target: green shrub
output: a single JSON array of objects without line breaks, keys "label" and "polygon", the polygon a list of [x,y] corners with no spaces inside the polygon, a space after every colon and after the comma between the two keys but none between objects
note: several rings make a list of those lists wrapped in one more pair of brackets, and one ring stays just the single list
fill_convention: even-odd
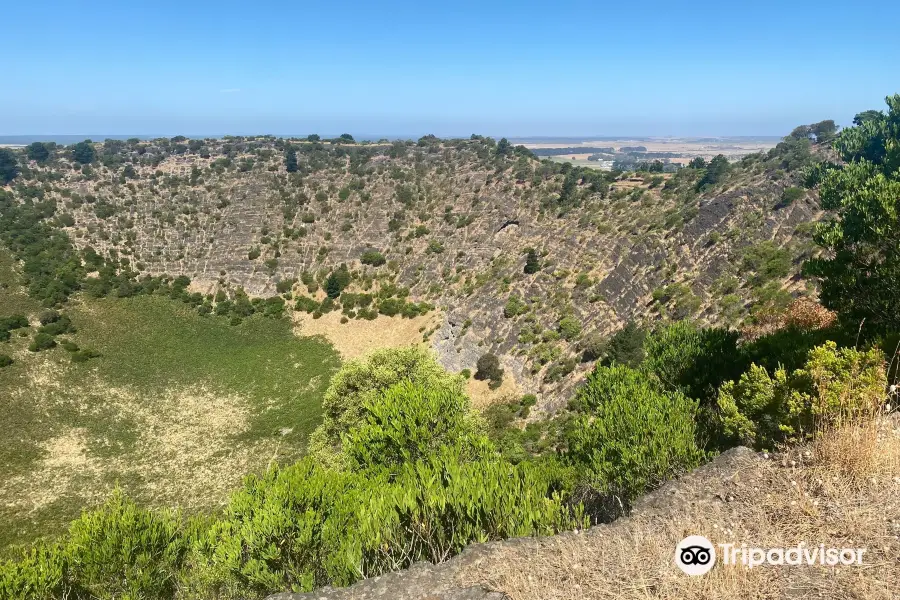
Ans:
[{"label": "green shrub", "polygon": [[462,379],[446,372],[437,362],[433,356],[418,348],[406,348],[377,350],[364,360],[349,361],[335,374],[323,398],[323,422],[310,437],[310,454],[324,464],[339,468],[346,467],[345,457],[342,453],[342,436],[364,423],[366,415],[365,407],[398,383],[407,382],[429,389],[443,389],[453,393],[462,393]]},{"label": "green shrub", "polygon": [[69,317],[64,314],[57,319],[42,326],[38,329],[38,333],[53,336],[61,335],[67,333],[73,333],[76,331]]},{"label": "green shrub", "polygon": [[697,403],[678,392],[665,392],[642,372],[622,366],[598,366],[588,377],[571,405],[579,414],[566,437],[569,461],[586,469],[588,483],[602,493],[614,497],[625,506],[649,489],[699,464],[702,454],[695,443]]},{"label": "green shrub", "polygon": [[40,313],[38,319],[40,324],[45,326],[56,322],[61,318],[61,314],[55,310],[45,310]]},{"label": "green shrub", "polygon": [[577,365],[576,359],[572,358],[566,358],[552,365],[547,371],[544,378],[545,381],[551,383],[558,381],[573,371]]},{"label": "green shrub", "polygon": [[580,322],[575,318],[571,316],[568,316],[561,319],[558,324],[558,329],[563,338],[569,341],[573,340],[581,334],[582,327]]},{"label": "green shrub", "polygon": [[5,354],[0,354],[0,368],[6,367],[12,365],[14,361],[11,357]]},{"label": "green shrub", "polygon": [[741,271],[752,273],[749,280],[752,285],[760,286],[771,280],[783,278],[789,274],[791,269],[791,254],[786,250],[779,247],[773,242],[768,240],[746,248],[741,258]]},{"label": "green shrub", "polygon": [[533,274],[538,272],[541,268],[539,260],[537,253],[533,248],[529,248],[526,252],[526,262],[523,271],[526,274]]},{"label": "green shrub", "polygon": [[28,319],[22,315],[12,315],[12,316],[0,318],[0,331],[11,331],[17,329],[28,327],[29,323]]},{"label": "green shrub", "polygon": [[72,352],[71,357],[72,362],[79,363],[86,362],[91,359],[100,357],[101,355],[98,351],[90,349],[86,349],[82,350],[79,350]]},{"label": "green shrub", "polygon": [[785,207],[789,206],[805,195],[805,191],[801,188],[791,186],[784,189],[778,206],[781,207]]},{"label": "green shrub", "polygon": [[512,318],[524,314],[528,311],[528,305],[519,296],[513,295],[508,300],[504,308],[503,313],[505,318]]},{"label": "green shrub", "polygon": [[443,446],[451,446],[462,461],[485,455],[490,451],[490,444],[481,432],[479,421],[472,412],[468,397],[459,389],[427,388],[404,381],[368,400],[363,407],[363,422],[349,431],[343,441],[343,450],[355,469],[379,467],[395,468],[404,463],[425,459],[438,454]]},{"label": "green shrub", "polygon": [[582,354],[582,360],[586,362],[595,361],[603,357],[606,353],[608,343],[605,337],[598,332],[592,332],[584,337],[580,342],[578,347]]},{"label": "green shrub", "polygon": [[141,509],[117,491],[102,507],[85,513],[71,525],[68,535],[59,543],[38,545],[18,559],[0,564],[0,597],[30,599],[87,598],[174,598],[183,562],[188,548],[183,523],[177,514],[167,511],[158,512]]},{"label": "green shrub", "polygon": [[54,348],[57,344],[53,336],[46,333],[36,333],[28,348],[32,352],[38,352]]},{"label": "green shrub", "polygon": [[383,254],[376,250],[366,250],[362,255],[360,261],[364,264],[374,266],[380,266],[385,264],[386,260]]},{"label": "green shrub", "polygon": [[639,366],[644,360],[644,343],[646,336],[646,330],[639,326],[634,321],[629,321],[611,337],[605,349],[604,358],[604,364],[618,364],[635,368]]},{"label": "green shrub", "polygon": [[517,536],[550,534],[582,524],[562,500],[567,484],[565,469],[528,465],[517,466],[492,457],[462,464],[452,452],[400,466],[392,477],[385,473],[334,473],[308,459],[282,470],[272,469],[262,477],[252,477],[232,499],[225,520],[212,528],[202,545],[217,549],[199,565],[224,596],[262,596],[277,590],[307,591],[325,585],[341,586],[421,561],[439,562],[455,554],[469,544]]},{"label": "green shrub", "polygon": [[715,403],[716,390],[723,382],[738,376],[743,370],[746,363],[737,347],[739,333],[721,328],[701,328],[693,323],[682,321],[657,329],[647,336],[644,345],[646,356],[641,367],[656,377],[667,391],[678,391],[700,401],[704,405],[711,405]]},{"label": "green shrub", "polygon": [[884,394],[887,382],[884,367],[884,357],[880,350],[874,349],[864,352],[851,348],[838,348],[834,342],[827,342],[810,350],[804,368],[790,372],[780,367],[776,369],[773,376],[763,367],[754,364],[736,381],[725,382],[719,391],[718,402],[724,432],[735,442],[762,448],[772,448],[776,443],[801,441],[811,436],[816,426],[825,423],[836,423],[859,412],[870,412],[879,406]]},{"label": "green shrub", "polygon": [[316,311],[319,307],[319,303],[315,300],[307,296],[298,296],[295,303],[295,310],[302,311],[309,313]]},{"label": "green shrub", "polygon": [[293,287],[297,282],[296,278],[289,278],[277,282],[276,286],[276,290],[279,294],[283,294],[291,291]]}]

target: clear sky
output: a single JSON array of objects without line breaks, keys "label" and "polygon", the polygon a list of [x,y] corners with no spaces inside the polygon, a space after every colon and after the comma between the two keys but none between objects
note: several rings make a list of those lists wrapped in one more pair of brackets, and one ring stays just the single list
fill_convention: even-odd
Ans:
[{"label": "clear sky", "polygon": [[328,2],[156,0],[151,1],[7,2],[2,11],[3,76],[0,80],[0,134],[215,134],[234,133],[396,135],[467,135],[473,132],[497,136],[682,135],[784,135],[795,125],[831,118],[845,125],[858,110],[883,107],[883,97],[900,91],[900,0],[795,0],[541,1],[332,0]]}]

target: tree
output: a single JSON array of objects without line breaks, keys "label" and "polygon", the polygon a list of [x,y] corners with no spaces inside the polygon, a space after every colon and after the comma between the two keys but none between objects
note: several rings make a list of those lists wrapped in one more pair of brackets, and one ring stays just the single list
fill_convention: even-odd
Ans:
[{"label": "tree", "polygon": [[504,136],[499,142],[496,148],[496,152],[498,156],[505,156],[511,151],[512,147],[509,141]]},{"label": "tree", "polygon": [[503,374],[504,372],[500,365],[499,357],[492,353],[486,353],[479,358],[476,364],[477,370],[474,377],[479,380],[488,380],[492,383],[499,385],[502,381]]},{"label": "tree", "polygon": [[539,259],[537,253],[534,248],[528,248],[526,258],[526,263],[524,267],[524,273],[528,274],[532,274],[536,273],[540,270],[540,266]]},{"label": "tree", "polygon": [[723,180],[727,174],[730,168],[727,158],[723,155],[719,154],[710,161],[706,168],[706,171],[702,179],[698,182],[697,187],[698,190],[714,186]]},{"label": "tree", "polygon": [[352,135],[351,135],[347,133],[344,133],[339,136],[340,140],[348,142],[353,142],[355,141]]},{"label": "tree", "polygon": [[91,164],[96,158],[96,152],[94,147],[90,140],[86,140],[75,144],[72,148],[72,156],[74,161],[81,164]]},{"label": "tree", "polygon": [[317,134],[311,134],[307,136],[307,141],[312,142],[317,142],[321,139],[319,135]]},{"label": "tree", "polygon": [[897,210],[897,200],[900,196],[900,94],[887,97],[888,113],[880,117],[869,115],[860,120],[861,124],[844,130],[838,136],[834,145],[844,162],[843,166],[825,165],[816,174],[822,206],[836,213],[836,218],[820,223],[815,236],[816,242],[826,251],[824,255],[810,260],[804,265],[806,274],[818,278],[821,284],[820,298],[824,306],[838,312],[842,319],[854,324],[865,322],[868,332],[900,331],[900,294],[895,293],[900,276],[900,215]]},{"label": "tree", "polygon": [[46,145],[40,142],[34,142],[27,147],[26,152],[29,159],[42,163],[49,159],[50,153]]},{"label": "tree", "polygon": [[292,146],[288,146],[288,147],[285,153],[285,168],[288,173],[293,173],[298,171],[298,165],[296,151]]},{"label": "tree", "polygon": [[18,162],[15,155],[10,149],[0,148],[0,184],[5,185],[11,182],[19,173]]},{"label": "tree", "polygon": [[326,280],[324,287],[329,298],[334,299],[338,298],[343,290],[349,285],[351,276],[345,265],[342,265],[341,267],[331,272]]},{"label": "tree", "polygon": [[618,364],[634,368],[638,367],[644,359],[644,342],[647,332],[633,321],[630,321],[611,337],[605,349],[605,355],[604,364]]},{"label": "tree", "polygon": [[694,169],[704,169],[707,165],[706,160],[702,157],[699,156],[694,158],[688,163],[688,167]]},{"label": "tree", "polygon": [[859,126],[868,121],[877,121],[883,118],[884,116],[883,112],[876,110],[871,110],[871,109],[859,113],[854,117],[853,122],[854,125]]},{"label": "tree", "polygon": [[837,126],[833,120],[826,120],[810,125],[810,133],[815,136],[816,143],[827,143],[833,140],[837,132]]}]

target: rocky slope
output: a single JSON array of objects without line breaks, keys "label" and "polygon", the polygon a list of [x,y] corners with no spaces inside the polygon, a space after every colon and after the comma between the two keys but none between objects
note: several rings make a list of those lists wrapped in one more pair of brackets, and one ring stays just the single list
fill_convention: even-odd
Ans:
[{"label": "rocky slope", "polygon": [[[703,185],[704,170],[686,169],[677,174],[605,174],[537,160],[522,148],[501,150],[489,139],[358,145],[291,142],[297,153],[298,171],[287,173],[284,156],[288,141],[265,137],[216,140],[164,140],[96,145],[99,161],[83,168],[62,152],[46,165],[31,164],[21,178],[19,196],[50,199],[57,204],[57,220],[79,247],[122,258],[139,273],[185,275],[192,279],[192,289],[210,295],[242,288],[252,295],[269,296],[292,287],[292,298],[309,295],[320,302],[325,278],[337,266],[346,263],[354,275],[349,291],[374,291],[394,284],[411,298],[435,303],[444,318],[436,330],[423,332],[449,370],[473,370],[478,357],[489,351],[499,355],[506,372],[525,391],[540,395],[539,408],[551,409],[566,397],[584,369],[579,359],[586,338],[608,335],[630,319],[651,320],[690,316],[709,322],[738,323],[753,306],[777,300],[779,288],[801,290],[792,280],[803,257],[811,251],[809,222],[820,217],[816,199],[801,191],[787,203],[784,191],[798,184],[799,172],[779,151],[748,157],[716,181]],[[538,271],[525,274],[526,249],[538,251]],[[376,250],[385,264],[361,264],[366,250]]]}]

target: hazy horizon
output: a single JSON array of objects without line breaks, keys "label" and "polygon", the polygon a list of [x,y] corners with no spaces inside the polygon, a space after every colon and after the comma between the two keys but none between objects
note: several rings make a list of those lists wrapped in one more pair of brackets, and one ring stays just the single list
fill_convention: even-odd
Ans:
[{"label": "hazy horizon", "polygon": [[[101,142],[106,139],[125,140],[135,138],[142,140],[150,140],[162,138],[170,138],[180,135],[190,139],[219,139],[230,136],[252,136],[271,135],[277,138],[292,139],[301,139],[307,137],[307,133],[284,134],[260,132],[239,134],[224,133],[216,134],[187,134],[177,133],[155,134],[105,134],[17,135],[0,135],[0,145],[25,145],[35,142],[54,142],[61,145],[70,145],[89,138],[93,142]],[[759,140],[772,141],[780,139],[784,136],[764,136],[722,135],[718,136],[700,135],[671,136],[657,135],[622,135],[614,136],[597,134],[599,135],[561,136],[548,135],[540,136],[491,136],[496,138],[505,137],[516,143],[574,143],[592,141],[632,140],[636,141],[660,139],[727,140]],[[356,141],[376,142],[383,139],[393,140],[415,140],[428,133],[402,135],[398,134],[352,134]],[[320,135],[323,139],[336,138],[340,133],[325,133]],[[468,138],[471,134],[454,136],[438,136],[450,138]]]}]

